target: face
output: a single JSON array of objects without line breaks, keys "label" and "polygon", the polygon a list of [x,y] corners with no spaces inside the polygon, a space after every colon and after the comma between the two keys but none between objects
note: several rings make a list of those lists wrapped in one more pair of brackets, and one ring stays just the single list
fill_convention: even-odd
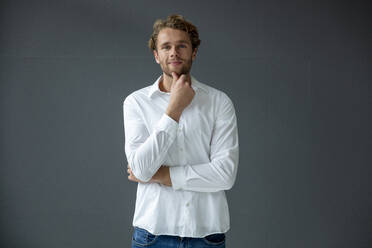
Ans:
[{"label": "face", "polygon": [[187,33],[181,30],[174,29],[170,28],[164,28],[159,32],[157,42],[157,50],[154,50],[155,61],[159,64],[163,72],[167,75],[171,77],[171,73],[175,72],[179,75],[183,74],[187,74],[191,71],[192,62],[195,58],[196,54],[196,49],[192,52],[192,45],[189,37]]}]

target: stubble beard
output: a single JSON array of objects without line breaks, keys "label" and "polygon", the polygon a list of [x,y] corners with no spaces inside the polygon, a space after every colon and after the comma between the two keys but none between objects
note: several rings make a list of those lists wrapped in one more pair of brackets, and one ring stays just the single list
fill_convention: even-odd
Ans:
[{"label": "stubble beard", "polygon": [[[186,65],[182,66],[180,73],[176,72],[178,75],[179,76],[183,74],[187,75],[190,71],[192,66],[192,59],[187,59],[189,60],[185,60]],[[173,71],[170,70],[168,66],[168,64],[165,65],[167,66],[161,66],[163,73],[172,78],[173,78],[172,73]]]}]

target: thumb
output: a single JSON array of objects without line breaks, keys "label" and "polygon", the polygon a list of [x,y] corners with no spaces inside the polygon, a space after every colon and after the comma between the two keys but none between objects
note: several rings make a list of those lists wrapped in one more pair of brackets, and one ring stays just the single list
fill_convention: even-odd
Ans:
[{"label": "thumb", "polygon": [[191,82],[187,81],[184,83],[189,87],[191,88]]},{"label": "thumb", "polygon": [[173,72],[172,73],[173,82],[177,81],[179,77],[178,77],[177,73]]}]

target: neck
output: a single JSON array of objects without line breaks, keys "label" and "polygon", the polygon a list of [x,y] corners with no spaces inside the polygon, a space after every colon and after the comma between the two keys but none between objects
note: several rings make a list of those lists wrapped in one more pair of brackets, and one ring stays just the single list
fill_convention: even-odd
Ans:
[{"label": "neck", "polygon": [[[173,81],[173,77],[166,75],[168,74],[163,73],[161,80],[160,78],[159,88],[161,91],[166,92],[170,92]],[[189,72],[186,76],[186,80],[184,81],[190,82],[191,85],[191,77]],[[179,76],[181,76],[180,74]]]}]

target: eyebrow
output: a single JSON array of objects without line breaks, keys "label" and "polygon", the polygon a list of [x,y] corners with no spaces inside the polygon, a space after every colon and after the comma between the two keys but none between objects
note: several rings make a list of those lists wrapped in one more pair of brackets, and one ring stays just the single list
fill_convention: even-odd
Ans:
[{"label": "eyebrow", "polygon": [[[180,41],[176,41],[176,43],[184,43],[188,44],[190,43],[186,40],[178,40]],[[170,44],[170,42],[166,42],[161,44],[159,45],[162,46]]]}]

